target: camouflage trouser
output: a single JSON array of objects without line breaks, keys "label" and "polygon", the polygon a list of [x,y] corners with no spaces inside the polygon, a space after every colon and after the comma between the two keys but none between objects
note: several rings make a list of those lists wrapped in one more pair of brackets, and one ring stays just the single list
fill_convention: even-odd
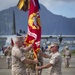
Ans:
[{"label": "camouflage trouser", "polygon": [[11,60],[12,62],[11,58],[10,56],[10,58],[6,58],[6,62],[9,70],[10,67],[11,69]]},{"label": "camouflage trouser", "polygon": [[12,75],[26,75],[26,70],[23,70],[19,69],[21,70],[17,69],[13,71],[12,70]]},{"label": "camouflage trouser", "polygon": [[30,68],[27,68],[26,71],[26,75],[41,75],[41,72],[43,71],[37,71]]},{"label": "camouflage trouser", "polygon": [[26,75],[36,75],[36,71],[30,68],[27,68],[26,71]]},{"label": "camouflage trouser", "polygon": [[65,58],[65,68],[68,68],[69,66],[70,58]]}]

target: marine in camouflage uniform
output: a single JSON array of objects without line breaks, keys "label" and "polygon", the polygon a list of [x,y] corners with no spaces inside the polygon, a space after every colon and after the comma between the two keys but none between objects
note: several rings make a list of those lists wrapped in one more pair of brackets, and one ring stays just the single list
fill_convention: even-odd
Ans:
[{"label": "marine in camouflage uniform", "polygon": [[37,59],[34,60],[28,59],[25,57],[24,52],[29,51],[32,47],[34,43],[34,42],[30,45],[29,46],[22,49],[21,47],[23,46],[23,38],[19,37],[16,37],[13,39],[14,43],[14,47],[12,49],[12,75],[26,75],[26,62],[27,64],[36,63],[34,64],[38,63]]},{"label": "marine in camouflage uniform", "polygon": [[53,43],[50,45],[50,49],[52,53],[51,56],[49,63],[44,65],[40,67],[41,66],[37,66],[36,69],[39,70],[51,67],[50,75],[62,75],[61,67],[62,63],[62,58],[60,53],[58,52],[59,46],[57,43]]},{"label": "marine in camouflage uniform", "polygon": [[70,51],[68,46],[67,45],[64,49],[64,56],[65,60],[64,58],[65,66],[65,68],[68,68],[69,66],[70,61],[71,57],[71,51]]},{"label": "marine in camouflage uniform", "polygon": [[10,67],[11,69],[11,60],[12,62],[11,53],[12,47],[8,46],[10,47],[6,47],[8,48],[4,50],[4,52],[6,55],[6,62],[9,70]]},{"label": "marine in camouflage uniform", "polygon": [[[36,75],[36,71],[35,67],[36,67],[36,64],[26,64],[26,74],[29,75]],[[34,58],[33,50],[30,51],[26,53],[25,54],[26,58],[31,59],[33,60]],[[42,56],[38,53],[38,59],[39,63],[37,65],[42,66],[43,64],[43,60]],[[41,75],[42,71],[41,69],[41,71],[37,71],[38,73],[38,75]]]},{"label": "marine in camouflage uniform", "polygon": [[[36,64],[29,64],[31,65],[27,64],[26,67],[27,67],[26,71],[27,75],[41,75],[42,74],[42,70],[37,71],[35,68],[36,66]],[[38,55],[37,55],[39,63],[38,62],[37,66],[42,66],[43,64],[43,57],[46,58],[50,58],[51,56],[52,55],[48,55],[42,52],[42,50],[39,50],[38,53]],[[33,50],[29,50],[31,51],[25,54],[26,58],[33,59],[34,59],[34,57]]]}]

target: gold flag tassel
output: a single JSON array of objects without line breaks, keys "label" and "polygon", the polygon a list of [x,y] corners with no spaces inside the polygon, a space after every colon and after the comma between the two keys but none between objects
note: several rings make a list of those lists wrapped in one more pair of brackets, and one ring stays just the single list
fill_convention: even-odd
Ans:
[{"label": "gold flag tassel", "polygon": [[29,2],[31,1],[27,0],[19,0],[18,5],[17,3],[17,7],[21,10],[26,11],[28,11],[29,7]]}]

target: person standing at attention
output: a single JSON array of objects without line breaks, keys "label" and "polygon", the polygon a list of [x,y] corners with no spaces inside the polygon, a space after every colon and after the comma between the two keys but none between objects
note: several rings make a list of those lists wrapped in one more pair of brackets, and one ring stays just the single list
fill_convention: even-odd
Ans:
[{"label": "person standing at attention", "polygon": [[64,54],[65,62],[64,60],[65,64],[65,68],[68,68],[70,64],[71,55],[71,51],[70,51],[68,46],[65,46],[64,50]]}]

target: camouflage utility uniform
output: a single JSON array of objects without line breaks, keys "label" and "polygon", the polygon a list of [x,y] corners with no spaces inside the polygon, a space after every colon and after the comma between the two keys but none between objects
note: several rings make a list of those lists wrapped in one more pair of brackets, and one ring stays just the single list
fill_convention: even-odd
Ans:
[{"label": "camouflage utility uniform", "polygon": [[62,62],[62,58],[59,52],[54,53],[56,54],[52,54],[52,57],[50,59],[50,63],[53,64],[53,65],[51,69],[50,75],[62,75],[61,68]]},{"label": "camouflage utility uniform", "polygon": [[69,63],[71,58],[71,51],[69,50],[65,50],[64,57],[65,55],[65,67],[68,68],[69,67]]},{"label": "camouflage utility uniform", "polygon": [[[38,71],[37,72],[35,68],[36,66],[36,64],[26,64],[26,75],[37,75],[35,74],[40,75],[41,75],[42,71],[43,70]],[[32,50],[30,51],[26,53],[25,52],[25,57],[29,59],[33,59],[32,60],[34,59],[34,54]],[[43,64],[43,59],[41,55],[39,53],[38,55],[38,59],[39,63],[37,65],[42,66]]]},{"label": "camouflage utility uniform", "polygon": [[6,62],[9,70],[10,67],[11,69],[11,60],[12,62],[11,53],[11,47],[7,47],[7,48],[4,52],[6,55]]},{"label": "camouflage utility uniform", "polygon": [[18,49],[20,48],[14,47],[13,46],[12,53],[12,75],[26,75],[26,69],[25,64],[21,61],[25,60],[25,57],[22,51],[23,50]]}]

